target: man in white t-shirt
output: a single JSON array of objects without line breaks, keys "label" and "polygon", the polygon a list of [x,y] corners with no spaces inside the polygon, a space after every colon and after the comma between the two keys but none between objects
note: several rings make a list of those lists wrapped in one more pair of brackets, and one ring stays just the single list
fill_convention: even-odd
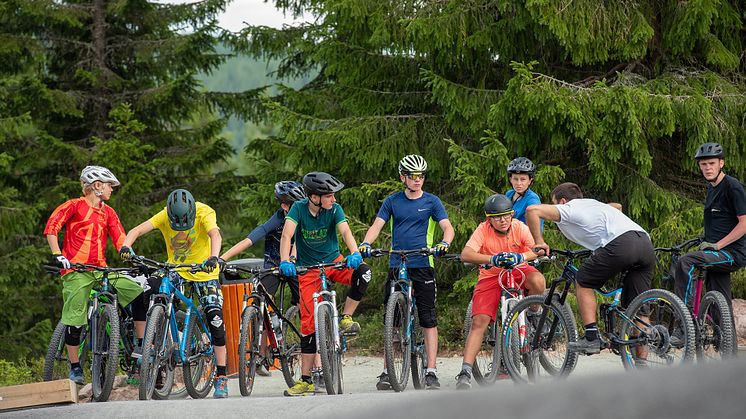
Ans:
[{"label": "man in white t-shirt", "polygon": [[539,204],[528,207],[526,218],[537,249],[543,249],[548,255],[550,247],[545,243],[540,226],[541,219],[554,221],[564,236],[594,253],[582,264],[576,276],[576,291],[579,310],[585,329],[585,336],[576,343],[571,343],[571,350],[589,355],[599,353],[601,346],[596,323],[596,298],[593,291],[602,287],[606,281],[615,275],[627,271],[622,281],[623,288],[621,304],[624,308],[639,294],[649,289],[655,266],[655,256],[650,238],[647,232],[618,209],[608,204],[592,199],[584,199],[581,189],[574,183],[562,183],[551,192],[552,205]]}]

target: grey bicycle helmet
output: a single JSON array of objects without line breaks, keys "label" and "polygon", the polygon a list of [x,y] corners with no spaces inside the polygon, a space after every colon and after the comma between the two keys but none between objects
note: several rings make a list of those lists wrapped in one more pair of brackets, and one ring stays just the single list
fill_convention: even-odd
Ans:
[{"label": "grey bicycle helmet", "polygon": [[338,192],[344,188],[344,184],[333,176],[324,172],[311,172],[305,175],[302,182],[305,190],[306,195],[314,194],[319,196]]},{"label": "grey bicycle helmet", "polygon": [[80,179],[83,183],[87,184],[91,184],[97,181],[105,183],[110,183],[114,186],[119,186],[120,182],[118,180],[111,171],[104,167],[98,166],[87,166],[81,171]]},{"label": "grey bicycle helmet", "polygon": [[173,230],[180,231],[190,230],[194,225],[196,214],[196,206],[195,201],[191,193],[184,189],[177,189],[170,193],[167,200],[167,213],[170,225]]},{"label": "grey bicycle helmet", "polygon": [[502,194],[494,194],[486,199],[484,206],[485,215],[489,217],[492,216],[496,216],[508,214],[513,212],[513,204],[510,198]]},{"label": "grey bicycle helmet", "polygon": [[724,151],[722,147],[719,143],[709,142],[703,144],[699,146],[694,157],[697,160],[708,158],[724,158]]},{"label": "grey bicycle helmet", "polygon": [[400,160],[398,167],[398,170],[401,176],[408,173],[422,173],[426,172],[428,168],[428,164],[422,156],[413,154],[411,155],[407,155]]},{"label": "grey bicycle helmet", "polygon": [[274,188],[275,196],[280,203],[291,204],[296,201],[306,198],[306,195],[303,189],[303,185],[298,182],[292,181],[281,181],[276,183]]},{"label": "grey bicycle helmet", "polygon": [[535,173],[536,167],[534,163],[529,159],[525,157],[517,157],[510,162],[507,168],[507,173],[510,178],[510,174],[523,173],[528,174],[530,178],[533,178]]}]

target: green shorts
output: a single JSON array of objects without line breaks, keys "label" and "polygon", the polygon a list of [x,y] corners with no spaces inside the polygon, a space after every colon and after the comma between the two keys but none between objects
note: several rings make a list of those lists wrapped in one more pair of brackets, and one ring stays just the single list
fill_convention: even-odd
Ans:
[{"label": "green shorts", "polygon": [[[62,277],[63,289],[62,293],[64,302],[61,321],[64,325],[71,326],[81,326],[87,324],[87,316],[90,292],[95,283],[99,283],[103,275],[103,272],[70,272]],[[126,306],[143,292],[142,286],[127,276],[114,273],[109,273],[109,282],[116,290],[118,301],[122,306]]]}]

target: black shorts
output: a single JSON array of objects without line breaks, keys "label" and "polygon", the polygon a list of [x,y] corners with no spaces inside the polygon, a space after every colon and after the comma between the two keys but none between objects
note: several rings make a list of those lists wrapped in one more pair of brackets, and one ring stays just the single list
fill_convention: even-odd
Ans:
[{"label": "black shorts", "polygon": [[268,274],[261,278],[261,282],[266,290],[270,295],[274,296],[278,289],[281,280],[287,282],[291,291],[291,305],[297,305],[299,301],[299,294],[298,281],[297,276],[289,279],[285,277],[280,278],[280,276],[272,274]]},{"label": "black shorts", "polygon": [[623,288],[621,300],[622,307],[627,307],[636,296],[650,288],[651,280],[654,272],[656,260],[651,240],[646,233],[638,231],[628,231],[613,240],[605,246],[597,249],[592,254],[581,266],[576,276],[577,283],[585,288],[600,289],[609,279],[618,274],[627,271],[622,281]]},{"label": "black shorts", "polygon": [[[407,272],[413,288],[413,295],[416,301],[420,325],[424,328],[431,328],[437,326],[437,317],[436,306],[437,288],[435,280],[434,269],[430,267],[425,268],[408,268]],[[390,268],[384,291],[384,307],[386,306],[391,292],[391,281],[398,279],[399,268]]]}]

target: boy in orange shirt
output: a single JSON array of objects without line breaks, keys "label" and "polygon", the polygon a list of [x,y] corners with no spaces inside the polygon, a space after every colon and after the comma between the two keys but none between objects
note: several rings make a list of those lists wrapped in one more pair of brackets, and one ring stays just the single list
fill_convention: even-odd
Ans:
[{"label": "boy in orange shirt", "polygon": [[493,264],[489,269],[480,269],[479,278],[472,297],[472,326],[466,341],[462,369],[457,378],[457,389],[471,389],[472,367],[486,330],[491,320],[496,322],[496,315],[500,299],[501,289],[499,279],[503,269],[512,269],[510,274],[518,283],[525,277],[522,287],[532,295],[542,294],[545,288],[545,277],[535,268],[521,263],[538,257],[533,251],[534,241],[529,229],[525,224],[513,218],[513,202],[503,194],[494,194],[486,200],[484,207],[487,220],[481,223],[473,233],[461,254],[461,261],[476,264]]}]

